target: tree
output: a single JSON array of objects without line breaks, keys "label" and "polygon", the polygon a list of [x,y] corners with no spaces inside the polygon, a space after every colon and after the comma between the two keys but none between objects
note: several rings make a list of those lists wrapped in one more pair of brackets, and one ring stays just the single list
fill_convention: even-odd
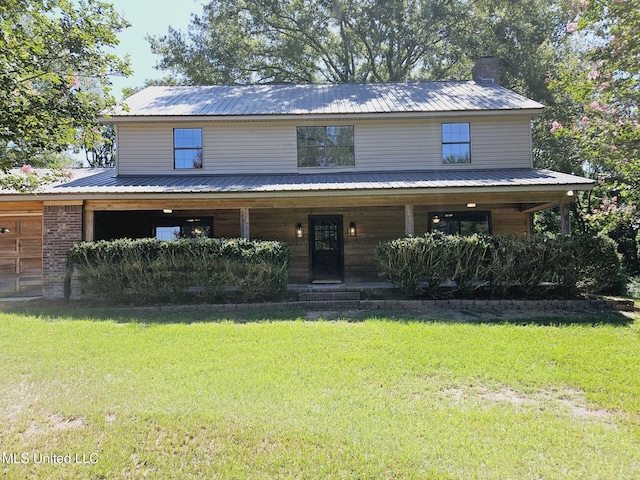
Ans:
[{"label": "tree", "polygon": [[166,36],[150,39],[152,51],[162,56],[158,67],[171,70],[193,83],[252,83],[281,82],[286,83],[392,81],[406,78],[414,68],[430,60],[425,56],[444,43],[443,37],[459,16],[451,0],[407,0],[397,1],[321,0],[306,2],[294,0],[214,0],[204,6],[202,16],[193,16],[188,35],[171,28]]},{"label": "tree", "polygon": [[557,7],[553,1],[545,0],[475,0],[463,3],[466,8],[462,24],[455,25],[452,40],[456,54],[460,60],[452,78],[467,78],[469,66],[473,64],[478,57],[489,54],[498,56],[501,60],[501,84],[546,105],[553,104],[555,100],[547,85],[547,74],[556,68],[560,60],[567,52],[564,46],[565,38],[562,27],[564,20],[563,11]]},{"label": "tree", "polygon": [[[3,38],[0,42],[0,171],[7,173],[12,166],[26,164],[35,156],[48,152],[62,152],[75,143],[78,129],[90,129],[102,110],[114,104],[115,100],[110,94],[109,75],[125,75],[129,73],[128,59],[122,59],[108,51],[118,43],[117,34],[129,25],[113,9],[111,5],[95,0],[3,0],[0,4],[0,20]],[[100,94],[83,88],[83,81],[89,77],[98,83]],[[3,176],[0,181],[6,185],[11,183],[10,176]]]},{"label": "tree", "polygon": [[112,125],[95,125],[91,128],[85,128],[80,131],[81,138],[79,143],[80,149],[85,152],[85,161],[91,167],[111,167],[115,166],[116,156],[115,144],[116,136],[115,127]]},{"label": "tree", "polygon": [[309,1],[286,0],[213,0],[204,6],[202,16],[193,15],[188,33],[170,28],[167,35],[149,38],[152,51],[161,57],[157,68],[171,71],[183,82],[197,84],[258,83],[373,82],[470,78],[470,68],[479,55],[499,54],[503,60],[508,85],[526,94],[533,90],[540,96],[546,89],[544,78],[545,68],[553,56],[553,49],[560,18],[551,4],[545,0],[525,0],[521,2],[502,0],[322,0]]},{"label": "tree", "polygon": [[640,103],[640,42],[637,35],[640,30],[640,6],[636,0],[584,0],[568,2],[570,16],[566,24],[566,30],[573,38],[573,44],[581,59],[568,59],[551,84],[553,89],[579,106],[563,119],[555,119],[551,125],[555,139],[573,145],[573,156],[581,161],[598,182],[595,190],[577,198],[579,227],[587,231],[604,231],[620,244],[629,270],[637,274],[639,268],[636,241],[639,220],[638,211],[640,204]]}]

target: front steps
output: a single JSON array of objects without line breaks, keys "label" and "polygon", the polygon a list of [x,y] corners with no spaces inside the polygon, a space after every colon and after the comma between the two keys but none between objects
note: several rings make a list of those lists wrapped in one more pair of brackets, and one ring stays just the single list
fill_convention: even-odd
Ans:
[{"label": "front steps", "polygon": [[356,308],[360,308],[360,291],[338,288],[329,288],[325,289],[311,289],[298,292],[298,301],[306,307],[313,308],[328,308],[333,309]]}]

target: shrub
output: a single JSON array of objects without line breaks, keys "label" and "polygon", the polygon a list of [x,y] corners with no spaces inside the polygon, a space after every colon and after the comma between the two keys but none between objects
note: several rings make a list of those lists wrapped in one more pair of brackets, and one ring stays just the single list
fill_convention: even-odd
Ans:
[{"label": "shrub", "polygon": [[177,302],[192,300],[208,302],[227,299],[231,291],[238,291],[242,300],[255,300],[275,297],[283,293],[286,288],[290,255],[288,246],[281,242],[262,242],[239,239],[211,239],[195,238],[169,242],[163,242],[153,239],[84,242],[75,245],[68,253],[68,267],[65,297],[70,297],[70,275],[76,269],[83,292],[118,302],[143,303],[168,301]]},{"label": "shrub", "polygon": [[555,261],[552,248],[546,238],[542,237],[531,239],[526,237],[504,236],[494,236],[492,240],[492,244],[489,255],[490,285],[493,294],[502,297],[514,290],[535,295],[541,291],[545,282],[550,278],[552,267]]},{"label": "shrub", "polygon": [[539,295],[551,286],[564,295],[573,296],[583,293],[596,293],[604,291],[619,282],[621,269],[615,243],[605,236],[545,237],[475,236],[465,237],[428,234],[422,237],[409,237],[379,244],[376,249],[375,256],[380,277],[394,284],[407,296],[414,297],[420,295],[436,296],[442,293],[440,287],[447,282],[451,282],[449,292],[458,295],[467,295],[473,290],[487,287],[495,296],[503,296],[514,291],[520,295]]},{"label": "shrub", "polygon": [[375,255],[378,270],[381,278],[394,284],[407,296],[416,296],[424,293],[434,296],[441,283],[447,281],[449,255],[446,251],[447,245],[444,236],[435,234],[422,237],[407,237],[387,242],[380,243],[376,248]]},{"label": "shrub", "polygon": [[489,237],[481,235],[474,235],[469,237],[457,236],[446,237],[446,243],[449,247],[446,251],[450,272],[448,276],[451,281],[455,283],[455,293],[466,295],[470,292],[483,286],[487,283],[489,276],[491,266],[488,262],[490,249],[491,245]]},{"label": "shrub", "polygon": [[605,235],[592,236],[585,235],[569,237],[556,237],[551,241],[555,254],[555,259],[550,267],[552,272],[552,281],[558,284],[569,293],[596,293],[606,290],[618,282],[621,274],[621,265],[616,243]]}]

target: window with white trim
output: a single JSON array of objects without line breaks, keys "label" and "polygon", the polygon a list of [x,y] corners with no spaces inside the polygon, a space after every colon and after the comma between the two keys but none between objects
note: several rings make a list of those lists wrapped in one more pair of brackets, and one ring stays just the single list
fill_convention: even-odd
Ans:
[{"label": "window with white trim", "polygon": [[199,169],[203,168],[202,128],[174,128],[174,169]]},{"label": "window with white trim", "polygon": [[442,160],[443,164],[471,163],[470,136],[470,123],[442,123]]}]

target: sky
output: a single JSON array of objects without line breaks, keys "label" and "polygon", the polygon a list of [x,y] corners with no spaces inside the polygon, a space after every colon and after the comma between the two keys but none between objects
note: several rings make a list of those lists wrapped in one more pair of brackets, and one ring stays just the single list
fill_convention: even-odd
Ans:
[{"label": "sky", "polygon": [[144,37],[148,35],[155,36],[167,34],[169,26],[186,32],[192,13],[201,14],[204,0],[106,0],[112,4],[116,12],[122,16],[132,25],[118,35],[121,44],[116,48],[116,54],[123,56],[129,53],[133,74],[126,78],[112,76],[113,89],[112,93],[116,99],[121,99],[121,89],[127,87],[141,87],[147,79],[160,78],[166,74],[153,68],[159,58],[151,52],[149,44]]}]

